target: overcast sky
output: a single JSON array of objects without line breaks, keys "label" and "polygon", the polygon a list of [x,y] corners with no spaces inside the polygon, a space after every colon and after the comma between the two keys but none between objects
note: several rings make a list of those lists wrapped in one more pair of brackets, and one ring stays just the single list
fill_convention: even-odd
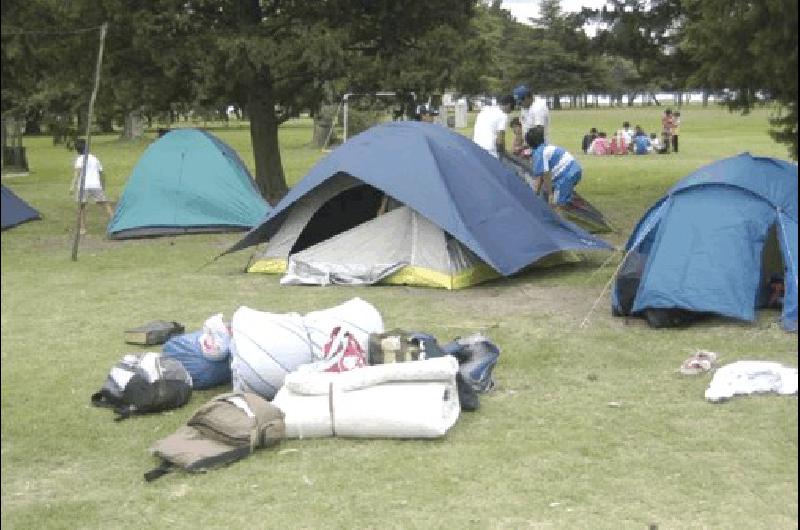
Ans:
[{"label": "overcast sky", "polygon": [[[527,22],[527,18],[537,18],[539,15],[539,8],[540,0],[503,0],[502,7],[510,12],[516,18],[522,22]],[[605,0],[561,0],[562,11],[567,12],[575,12],[580,11],[581,7],[600,8],[605,4]]]}]

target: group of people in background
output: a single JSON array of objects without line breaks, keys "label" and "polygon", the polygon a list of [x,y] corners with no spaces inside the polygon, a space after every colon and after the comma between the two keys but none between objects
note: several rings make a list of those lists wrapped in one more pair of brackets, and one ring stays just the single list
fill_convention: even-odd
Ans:
[{"label": "group of people in background", "polygon": [[[476,118],[472,139],[496,158],[513,157],[530,167],[534,180],[534,191],[556,207],[567,204],[571,200],[573,187],[582,179],[582,169],[575,157],[566,150],[548,142],[549,112],[545,99],[535,96],[526,86],[516,87],[513,94],[502,97],[498,103],[484,106]],[[661,135],[654,132],[648,135],[640,125],[633,126],[626,120],[610,139],[605,132],[592,128],[583,138],[581,147],[584,153],[595,155],[634,155],[678,153],[679,146],[680,113],[666,108],[661,121]],[[510,152],[506,153],[505,130],[510,126],[514,135]],[[509,120],[509,116],[516,106],[520,107],[520,114]]]},{"label": "group of people in background", "polygon": [[642,155],[654,153],[665,154],[672,152],[677,153],[679,148],[680,111],[673,113],[671,109],[666,109],[661,121],[661,136],[654,132],[648,135],[639,124],[632,129],[628,121],[623,122],[622,126],[610,139],[605,131],[599,131],[593,127],[582,139],[582,151],[586,154],[603,156],[608,155],[622,155],[631,154]]}]

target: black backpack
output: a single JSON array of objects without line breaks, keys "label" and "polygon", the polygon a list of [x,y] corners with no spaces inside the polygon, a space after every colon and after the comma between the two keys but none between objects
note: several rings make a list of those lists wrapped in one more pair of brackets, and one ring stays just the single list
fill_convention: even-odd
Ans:
[{"label": "black backpack", "polygon": [[160,356],[153,352],[126,355],[113,366],[102,388],[91,396],[91,402],[93,406],[113,408],[118,415],[115,421],[123,420],[134,414],[157,412],[180,407],[187,403],[191,395],[192,385],[191,377],[178,360]]}]

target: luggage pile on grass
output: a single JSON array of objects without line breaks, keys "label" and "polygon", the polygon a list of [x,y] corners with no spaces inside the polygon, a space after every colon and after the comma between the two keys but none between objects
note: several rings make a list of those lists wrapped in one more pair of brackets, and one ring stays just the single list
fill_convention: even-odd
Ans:
[{"label": "luggage pile on grass", "polygon": [[188,403],[192,391],[229,386],[229,392],[217,396],[197,410],[186,425],[150,449],[162,462],[144,477],[151,481],[176,468],[195,473],[237,461],[259,448],[275,445],[282,439],[334,436],[364,438],[435,438],[444,436],[457,420],[462,410],[473,411],[479,409],[479,395],[494,388],[493,370],[501,352],[487,336],[478,333],[440,345],[435,337],[426,333],[384,329],[383,317],[374,306],[357,297],[337,306],[305,314],[265,312],[242,306],[235,311],[229,324],[220,313],[207,319],[201,331],[179,334],[183,327],[175,322],[156,321],[126,332],[126,341],[146,346],[165,341],[162,351],[127,355],[113,367],[102,389],[91,398],[94,405],[114,408],[118,419],[176,408]]}]

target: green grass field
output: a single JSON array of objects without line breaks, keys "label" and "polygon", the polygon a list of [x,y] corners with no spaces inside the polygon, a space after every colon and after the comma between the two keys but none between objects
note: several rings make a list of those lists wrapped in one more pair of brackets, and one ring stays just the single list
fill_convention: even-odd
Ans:
[{"label": "green grass field", "polygon": [[[789,529],[798,525],[798,398],[773,395],[739,397],[723,404],[710,405],[702,397],[712,375],[688,377],[676,373],[682,360],[699,348],[718,352],[722,364],[744,359],[773,360],[797,367],[797,337],[780,329],[777,311],[764,311],[753,324],[714,319],[683,330],[650,330],[643,321],[612,318],[605,285],[618,262],[618,256],[600,270],[608,254],[587,255],[583,264],[528,272],[461,291],[400,287],[283,287],[275,276],[242,273],[251,253],[244,251],[207,263],[239,238],[235,235],[200,235],[114,242],[104,239],[104,213],[90,204],[89,233],[81,242],[77,263],[70,259],[77,210],[68,192],[73,154],[44,137],[25,139],[31,171],[28,176],[4,177],[2,182],[40,211],[45,218],[2,233],[2,525],[8,528],[518,528],[643,529],[653,522],[661,529]],[[181,426],[199,406],[221,391],[196,391],[186,408],[116,423],[110,411],[89,406],[89,396],[100,388],[111,366],[125,353],[142,350],[123,343],[123,329],[155,319],[178,320],[194,331],[214,312],[229,316],[241,305],[274,312],[305,312],[332,306],[358,295],[381,310],[386,327],[428,331],[443,341],[482,329],[502,348],[495,392],[482,397],[480,411],[464,414],[444,439],[429,441],[321,439],[288,441],[228,467],[201,475],[172,474],[149,484],[141,476],[158,462],[147,452],[151,444]],[[787,150],[767,135],[767,110],[741,116],[716,108],[684,107],[680,153],[667,156],[590,158],[579,154],[580,138],[592,125],[612,133],[625,120],[655,130],[662,108],[564,110],[552,113],[552,139],[577,155],[585,169],[579,192],[601,209],[619,231],[606,238],[619,247],[646,208],[675,182],[705,163],[744,151],[784,158]],[[146,141],[123,142],[113,135],[93,138],[93,149],[107,168],[109,196],[119,198],[130,170],[155,134]],[[290,186],[324,155],[308,145],[312,131],[309,120],[296,120],[281,128],[282,157]],[[246,125],[213,127],[252,167],[252,150]],[[597,298],[601,298],[586,327],[579,326]]]}]

